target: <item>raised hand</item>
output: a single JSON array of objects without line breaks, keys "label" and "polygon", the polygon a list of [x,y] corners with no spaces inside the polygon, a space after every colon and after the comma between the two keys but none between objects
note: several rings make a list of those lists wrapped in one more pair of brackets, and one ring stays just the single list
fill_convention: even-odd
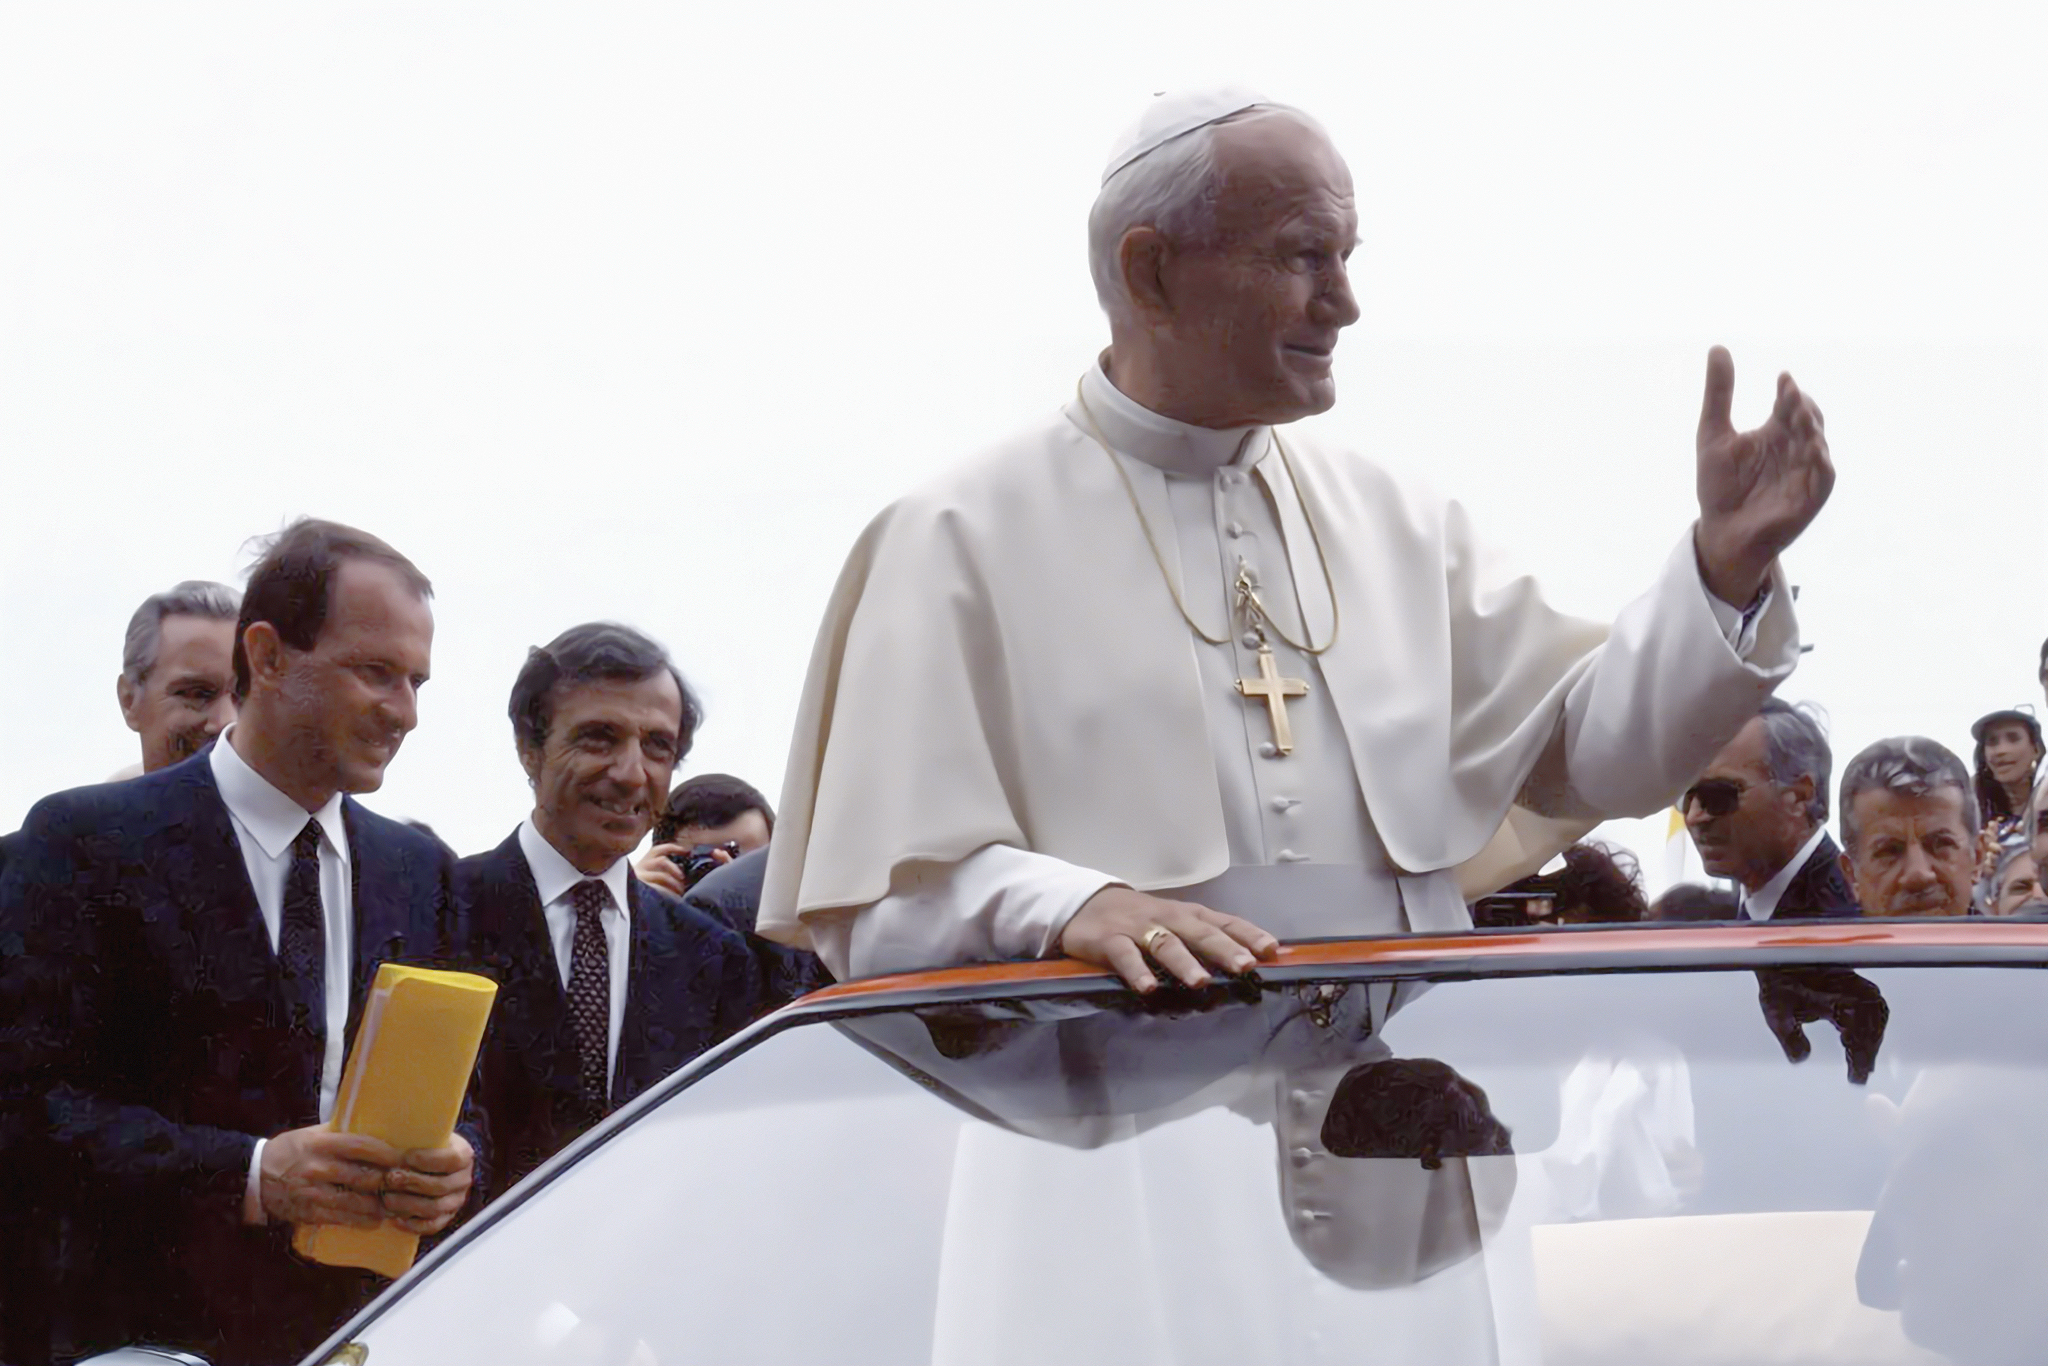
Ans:
[{"label": "raised hand", "polygon": [[1700,515],[1694,542],[1706,588],[1723,601],[1739,607],[1748,604],[1763,584],[1775,557],[1811,523],[1831,493],[1835,478],[1820,411],[1787,374],[1780,374],[1776,400],[1770,418],[1758,429],[1739,433],[1730,419],[1735,370],[1728,350],[1718,346],[1710,349],[1704,399],[1697,440],[1697,487]]}]

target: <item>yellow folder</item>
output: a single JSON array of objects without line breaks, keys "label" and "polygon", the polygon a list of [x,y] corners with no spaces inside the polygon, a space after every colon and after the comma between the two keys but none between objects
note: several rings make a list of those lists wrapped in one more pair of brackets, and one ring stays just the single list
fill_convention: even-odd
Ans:
[{"label": "yellow folder", "polygon": [[[489,979],[472,974],[383,963],[378,969],[340,1085],[330,1126],[339,1132],[368,1135],[403,1151],[443,1146],[451,1139],[498,987]],[[329,1265],[361,1267],[393,1279],[410,1267],[417,1254],[419,1237],[389,1222],[370,1228],[301,1224],[294,1233],[294,1249],[303,1257]]]}]

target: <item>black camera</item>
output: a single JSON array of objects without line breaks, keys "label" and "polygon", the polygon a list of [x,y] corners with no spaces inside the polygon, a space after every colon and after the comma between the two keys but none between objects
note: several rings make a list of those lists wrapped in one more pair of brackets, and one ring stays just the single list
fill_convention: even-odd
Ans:
[{"label": "black camera", "polygon": [[681,868],[686,887],[693,886],[722,862],[715,855],[722,850],[730,859],[739,857],[741,851],[737,841],[729,841],[716,845],[703,844],[692,846],[687,854],[669,854],[670,859]]}]

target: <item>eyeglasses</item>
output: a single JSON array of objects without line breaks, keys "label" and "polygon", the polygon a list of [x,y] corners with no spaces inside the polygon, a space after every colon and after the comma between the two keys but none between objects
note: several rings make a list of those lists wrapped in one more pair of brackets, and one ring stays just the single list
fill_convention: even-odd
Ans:
[{"label": "eyeglasses", "polygon": [[1684,793],[1680,805],[1681,813],[1697,803],[1708,817],[1720,817],[1730,814],[1737,809],[1747,785],[1728,779],[1707,779],[1695,784]]}]

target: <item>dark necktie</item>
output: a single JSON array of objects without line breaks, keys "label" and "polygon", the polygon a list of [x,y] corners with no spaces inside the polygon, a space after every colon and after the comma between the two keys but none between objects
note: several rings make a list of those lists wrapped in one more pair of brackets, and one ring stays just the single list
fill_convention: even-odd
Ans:
[{"label": "dark necktie", "polygon": [[319,857],[320,831],[318,823],[310,820],[291,845],[291,861],[284,888],[277,958],[283,971],[292,1030],[313,1035],[324,1041],[326,1018],[324,979],[325,957],[325,918],[321,894]]},{"label": "dark necktie", "polygon": [[609,902],[609,894],[603,882],[587,879],[572,888],[569,898],[576,917],[572,943],[568,993],[572,1023],[579,1054],[581,1088],[585,1106],[594,1120],[609,1110],[608,1051],[610,980],[607,943],[599,917]]}]

